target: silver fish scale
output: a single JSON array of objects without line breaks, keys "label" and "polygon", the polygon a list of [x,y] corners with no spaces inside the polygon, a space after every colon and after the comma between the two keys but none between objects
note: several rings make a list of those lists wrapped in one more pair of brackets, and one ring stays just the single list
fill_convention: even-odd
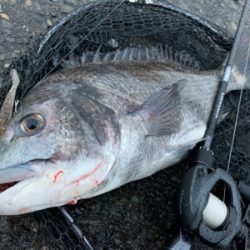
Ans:
[{"label": "silver fish scale", "polygon": [[[181,92],[183,102],[187,103],[200,118],[206,122],[210,113],[212,102],[213,101],[218,84],[218,79],[219,71],[210,71],[199,73],[193,73],[189,71],[182,71],[168,64],[156,62],[155,63],[147,62],[148,63],[140,62],[108,62],[110,63],[98,64],[91,64],[58,73],[55,78],[52,74],[51,78],[53,82],[70,80],[74,82],[81,81],[83,80],[85,84],[96,88],[102,94],[98,99],[99,102],[115,111],[117,115],[121,115],[136,108],[141,105],[153,94],[165,87],[171,86],[174,83],[182,79],[187,80]],[[65,91],[63,87],[61,91]],[[93,95],[92,98],[97,99]]]}]

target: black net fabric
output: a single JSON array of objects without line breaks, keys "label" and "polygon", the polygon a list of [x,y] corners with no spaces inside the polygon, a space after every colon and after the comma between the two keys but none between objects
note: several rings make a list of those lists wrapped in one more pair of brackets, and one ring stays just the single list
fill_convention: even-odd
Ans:
[{"label": "black net fabric", "polygon": [[[230,102],[232,109],[229,116],[222,123],[218,125],[216,135],[214,141],[213,147],[215,152],[216,162],[217,166],[225,169],[229,168],[229,173],[236,179],[240,180],[244,180],[245,183],[250,184],[250,173],[249,169],[250,157],[250,147],[249,149],[250,131],[249,123],[250,115],[250,90],[244,90],[242,97],[242,101],[240,106],[240,110],[238,120],[237,117],[237,110],[240,96],[240,92],[236,91],[228,94],[228,99]],[[232,152],[231,157],[230,154],[230,149],[231,149],[236,120],[237,120],[237,125],[235,133],[235,138]],[[231,158],[228,164],[230,155]]]},{"label": "black net fabric", "polygon": [[[17,99],[21,101],[27,93],[39,80],[56,71],[65,67],[84,53],[97,51],[101,44],[100,54],[105,53],[132,46],[162,44],[170,46],[173,52],[182,51],[193,57],[198,64],[198,70],[204,70],[215,69],[221,65],[232,44],[232,38],[218,28],[195,16],[184,12],[173,6],[157,1],[150,1],[154,4],[145,4],[143,0],[136,3],[126,1],[106,0],[91,3],[87,6],[81,7],[58,22],[45,36],[38,39],[21,58],[14,59],[10,67],[16,68],[22,81],[18,90]],[[75,206],[67,206],[75,222],[85,234],[96,249],[164,249],[172,233],[172,229],[175,224],[175,195],[186,167],[185,162],[162,171],[147,179],[135,182],[93,199],[81,201]],[[1,218],[1,224],[6,220],[6,230],[0,228],[0,235],[8,235],[3,242],[5,249],[9,247],[8,240],[12,241],[12,249],[83,249],[83,246],[61,214],[60,210],[55,208],[24,216],[9,219]],[[247,124],[250,118],[250,109],[248,103],[250,93],[246,91],[244,95],[237,132],[235,146],[232,156],[232,164],[230,171],[234,176],[250,183],[248,165],[250,161],[249,148],[246,140],[240,139],[250,133]],[[235,118],[235,111],[232,111],[218,127],[213,148],[217,156],[216,161],[218,166],[226,166]],[[9,69],[4,74],[1,90],[0,106],[10,86]],[[212,249],[195,239],[193,249]],[[234,103],[230,101],[230,109],[235,110]],[[197,66],[189,65],[192,70],[193,66],[197,71]],[[32,228],[27,227],[34,223]]]},{"label": "black net fabric", "polygon": [[[65,67],[65,61],[72,61],[72,58],[80,57],[85,52],[96,51],[99,46],[102,45],[100,53],[104,54],[108,52],[132,46],[162,44],[170,46],[173,54],[178,51],[191,55],[198,63],[199,69],[212,69],[218,67],[224,59],[226,53],[230,48],[232,40],[227,34],[216,27],[198,18],[183,12],[170,5],[156,1],[155,4],[132,3],[128,1],[116,0],[104,0],[95,2],[80,8],[60,21],[42,38],[37,41],[23,57],[13,60],[11,67],[15,68],[20,74],[21,82],[17,98],[22,99],[30,88],[45,76],[59,69]],[[3,81],[4,88],[1,89],[0,107],[10,81],[9,76],[9,71],[6,71]]]}]

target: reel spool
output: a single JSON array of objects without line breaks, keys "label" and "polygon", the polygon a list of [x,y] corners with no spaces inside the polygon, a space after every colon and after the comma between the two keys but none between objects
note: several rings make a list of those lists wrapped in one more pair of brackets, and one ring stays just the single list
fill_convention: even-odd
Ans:
[{"label": "reel spool", "polygon": [[[181,191],[180,211],[182,225],[186,229],[193,231],[198,231],[199,236],[209,243],[219,247],[227,247],[236,235],[238,235],[241,229],[241,207],[239,195],[236,184],[230,175],[228,175],[223,169],[218,169],[210,173],[206,166],[198,165],[197,167],[193,168],[188,172],[183,181]],[[231,202],[229,206],[226,206],[225,203],[211,193],[212,189],[219,181],[224,182],[230,191],[231,198]]]},{"label": "reel spool", "polygon": [[[213,156],[211,152],[204,149],[201,149],[195,161],[196,165],[188,171],[184,178],[181,186],[179,210],[180,218],[183,229],[198,233],[199,236],[208,243],[216,247],[227,247],[235,237],[241,241],[246,238],[247,227],[242,220],[242,215],[241,198],[238,185],[230,175],[225,170],[221,169],[212,170],[208,167],[212,160]],[[230,196],[227,204],[212,193],[212,191],[218,182],[224,183]],[[207,159],[207,161],[200,160],[202,159]],[[245,187],[244,185],[245,190],[250,191]],[[241,182],[239,186],[243,186]]]}]

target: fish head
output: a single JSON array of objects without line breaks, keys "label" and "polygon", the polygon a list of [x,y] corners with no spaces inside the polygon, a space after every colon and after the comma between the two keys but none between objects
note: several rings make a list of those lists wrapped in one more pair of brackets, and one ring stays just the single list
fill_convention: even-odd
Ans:
[{"label": "fish head", "polygon": [[[104,117],[97,115],[103,111],[92,99],[85,97],[84,101],[79,100],[81,93],[73,84],[71,89],[68,82],[67,87],[62,84],[56,85],[49,89],[43,86],[32,91],[24,101],[10,123],[0,141],[0,215],[7,215],[21,214],[75,202],[79,199],[88,198],[92,190],[96,188],[107,176],[115,160],[114,153],[114,136],[116,132],[113,125]],[[63,90],[64,86],[67,90],[67,95]]]}]

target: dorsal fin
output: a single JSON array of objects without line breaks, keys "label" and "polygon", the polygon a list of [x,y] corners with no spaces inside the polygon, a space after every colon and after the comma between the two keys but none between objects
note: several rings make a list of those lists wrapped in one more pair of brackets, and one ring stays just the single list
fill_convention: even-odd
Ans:
[{"label": "dorsal fin", "polygon": [[[199,70],[200,66],[196,59],[185,51],[177,51],[172,47],[165,44],[160,43],[148,46],[140,44],[136,46],[130,45],[128,47],[111,50],[107,51],[104,45],[100,45],[94,50],[89,50],[85,51],[80,55],[72,54],[69,62],[65,62],[66,65],[70,65],[74,66],[78,64],[79,65],[83,65],[89,63],[98,63],[110,61],[141,61],[139,62],[147,61],[159,61],[181,66],[185,68],[190,68]],[[53,62],[57,62],[56,58],[53,58]]]}]

